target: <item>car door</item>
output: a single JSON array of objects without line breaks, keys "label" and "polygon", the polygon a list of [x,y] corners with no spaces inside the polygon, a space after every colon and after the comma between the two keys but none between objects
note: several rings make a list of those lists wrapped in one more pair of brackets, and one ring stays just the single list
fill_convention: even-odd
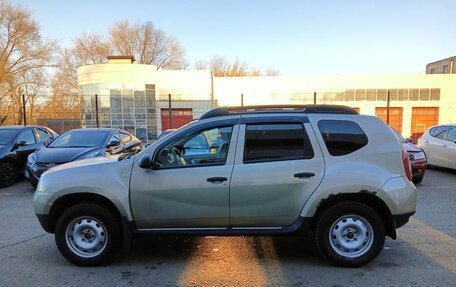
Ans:
[{"label": "car door", "polygon": [[276,121],[270,119],[258,120],[246,119],[240,127],[237,151],[230,189],[230,224],[233,228],[280,227],[291,225],[298,219],[305,202],[321,181],[324,173],[324,161],[318,144],[311,127],[305,117],[284,119]]},{"label": "car door", "polygon": [[430,130],[429,134],[430,136],[423,141],[424,145],[424,149],[428,158],[428,163],[439,166],[446,166],[446,151],[448,128],[447,126],[439,126]]},{"label": "car door", "polygon": [[[24,170],[28,155],[34,152],[38,147],[42,146],[42,143],[38,142],[36,138],[35,130],[31,127],[20,132],[18,136],[16,141],[16,145],[13,147],[15,155],[16,161],[16,168],[21,172]],[[18,145],[23,142],[26,145]]]},{"label": "car door", "polygon": [[444,156],[444,166],[450,168],[456,169],[456,127],[450,127],[447,136],[447,140],[445,144],[444,144],[442,148],[442,152]]},{"label": "car door", "polygon": [[[229,187],[234,160],[238,126],[233,122],[226,121],[174,134],[164,141],[159,141],[160,145],[156,148],[152,159],[154,167],[150,169],[141,169],[136,161],[133,168],[130,186],[131,205],[136,224],[139,229],[182,228],[227,228],[229,224]],[[209,133],[215,138],[222,138],[226,147],[224,150],[219,150],[215,157],[208,153],[205,160],[201,156],[198,161],[186,161],[183,155],[186,143],[204,133]]]}]

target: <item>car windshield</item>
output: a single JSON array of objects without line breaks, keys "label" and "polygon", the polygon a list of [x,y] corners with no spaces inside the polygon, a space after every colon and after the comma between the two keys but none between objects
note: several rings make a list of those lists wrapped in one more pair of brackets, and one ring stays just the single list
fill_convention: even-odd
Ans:
[{"label": "car windshield", "polygon": [[94,131],[70,131],[61,135],[48,145],[49,148],[63,148],[86,147],[93,147],[102,145],[105,141],[107,134],[106,132]]},{"label": "car windshield", "polygon": [[11,129],[3,129],[1,130],[0,131],[0,145],[5,145],[10,142],[13,137],[17,134],[17,130]]}]

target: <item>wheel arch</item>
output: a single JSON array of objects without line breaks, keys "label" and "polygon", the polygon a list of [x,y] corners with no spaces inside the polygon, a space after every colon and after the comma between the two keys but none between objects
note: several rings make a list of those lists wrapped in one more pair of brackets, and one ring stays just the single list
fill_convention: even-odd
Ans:
[{"label": "wheel arch", "polygon": [[112,201],[106,197],[102,195],[93,193],[72,193],[59,197],[52,205],[49,212],[48,223],[47,222],[48,232],[54,233],[57,222],[60,217],[66,209],[77,204],[82,203],[94,203],[106,207],[116,218],[121,225],[122,223],[122,217],[120,212],[116,205]]},{"label": "wheel arch", "polygon": [[342,194],[332,195],[322,200],[318,206],[315,214],[312,218],[310,228],[315,231],[316,223],[318,222],[318,218],[322,215],[325,210],[332,206],[341,202],[348,201],[354,201],[359,202],[365,204],[375,210],[379,214],[381,218],[384,223],[385,230],[385,234],[393,239],[396,239],[396,231],[394,223],[392,214],[385,202],[384,202],[378,197],[372,194],[364,193],[350,193],[346,194]]}]

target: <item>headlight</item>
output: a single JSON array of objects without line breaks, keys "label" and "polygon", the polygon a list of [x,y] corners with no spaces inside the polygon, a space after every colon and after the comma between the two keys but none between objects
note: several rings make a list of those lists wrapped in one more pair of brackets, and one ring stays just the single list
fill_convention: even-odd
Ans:
[{"label": "headlight", "polygon": [[417,152],[419,153],[414,153],[413,155],[413,159],[415,160],[419,160],[426,159],[426,157],[424,153],[425,152]]},{"label": "headlight", "polygon": [[100,156],[102,156],[105,154],[101,151],[97,151],[93,152],[83,155],[77,159],[85,159],[92,158]]},{"label": "headlight", "polygon": [[36,163],[36,155],[35,153],[31,153],[28,157],[27,160],[27,164],[32,165]]}]

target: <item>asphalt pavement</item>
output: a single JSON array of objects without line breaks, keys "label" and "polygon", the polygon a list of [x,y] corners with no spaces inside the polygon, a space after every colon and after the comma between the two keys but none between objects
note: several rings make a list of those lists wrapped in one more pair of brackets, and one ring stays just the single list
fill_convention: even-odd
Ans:
[{"label": "asphalt pavement", "polygon": [[408,224],[398,230],[398,240],[387,239],[384,249],[376,260],[361,268],[344,268],[334,267],[320,256],[311,238],[273,237],[217,237],[143,238],[135,240],[132,250],[128,253],[119,255],[114,262],[106,266],[85,268],[74,266],[62,257],[56,247],[53,235],[43,232],[32,210],[33,188],[26,182],[19,182],[12,187],[0,189],[0,286],[189,286],[327,286],[331,287],[382,286],[456,286],[456,171],[433,169],[427,171],[422,184],[418,185],[418,204],[417,213]]}]

